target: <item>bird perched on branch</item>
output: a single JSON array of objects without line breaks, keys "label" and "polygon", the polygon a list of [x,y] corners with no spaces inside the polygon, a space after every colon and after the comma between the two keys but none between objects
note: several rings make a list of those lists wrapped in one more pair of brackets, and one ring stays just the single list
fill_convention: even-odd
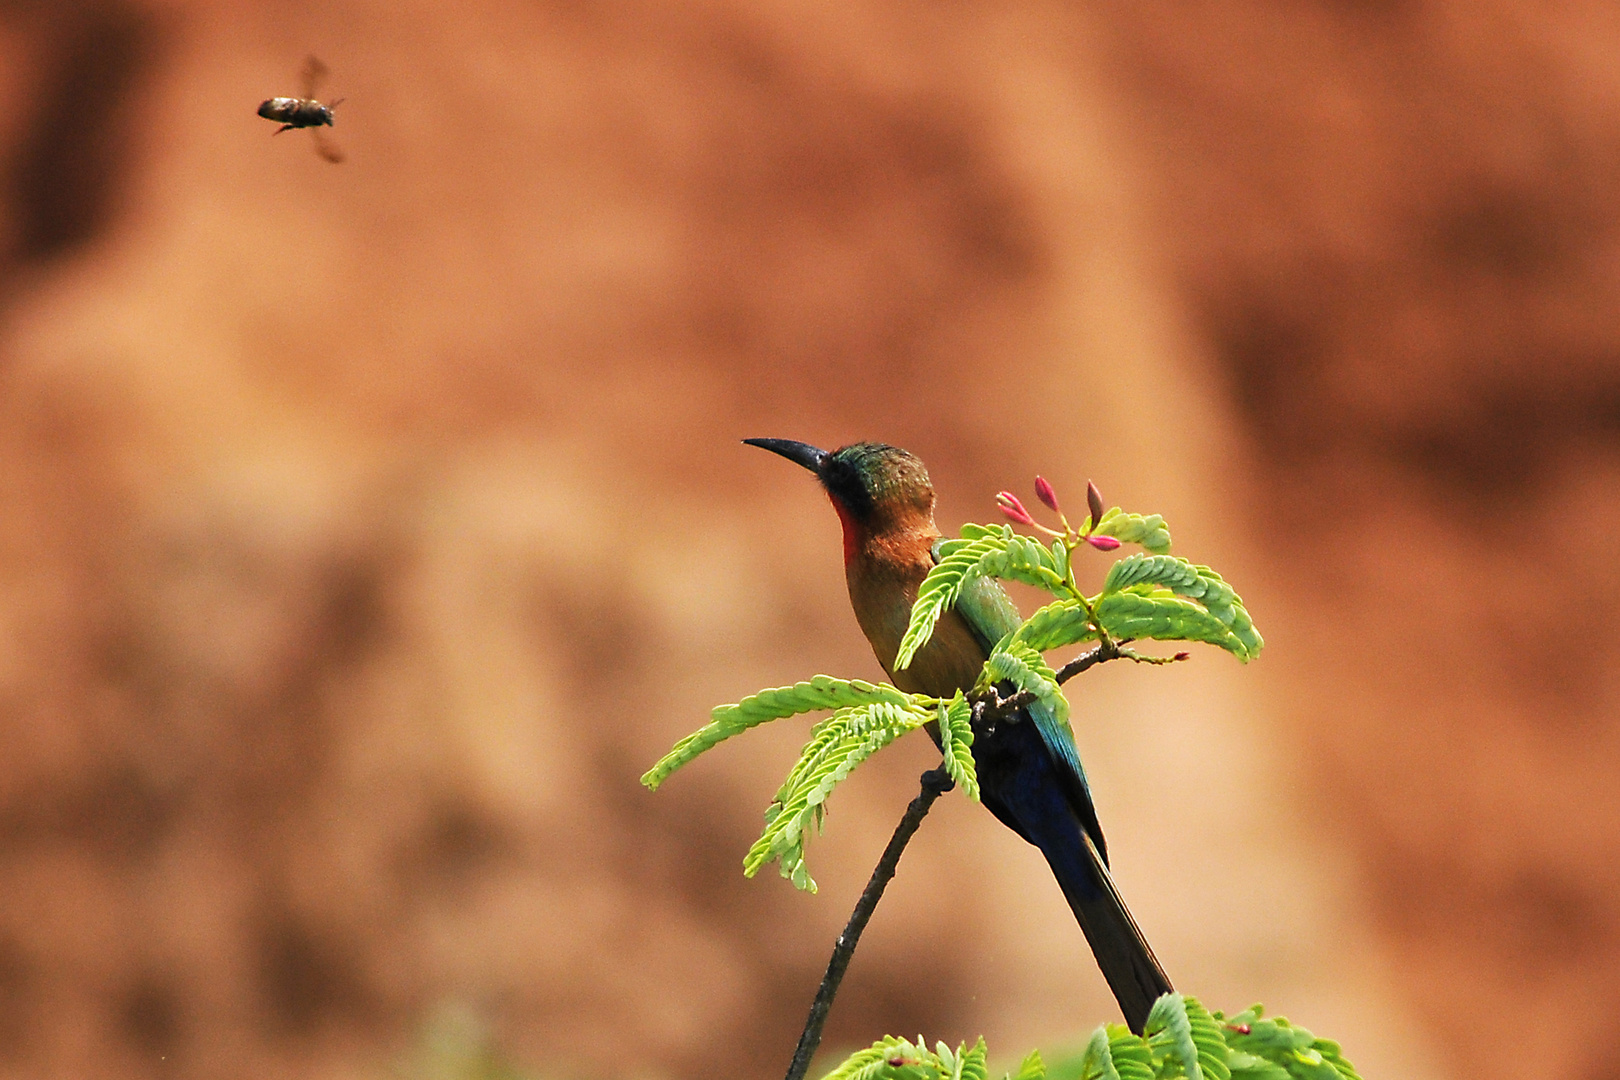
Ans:
[{"label": "bird perched on branch", "polygon": [[[903,670],[893,667],[921,584],[936,562],[941,535],[934,522],[934,491],[922,461],[901,448],[862,442],[830,452],[799,442],[780,439],[749,439],[744,442],[771,451],[812,471],[821,483],[842,522],[846,579],[855,616],[882,666],[899,689],[944,698],[973,688],[993,644],[1022,623],[1018,612],[1000,586],[986,576],[968,587],[939,621],[931,639]],[[1109,874],[1107,848],[1069,725],[1036,701],[1011,717],[976,726],[973,752],[984,805],[1003,823],[1043,852],[1132,1031],[1141,1032],[1155,999],[1173,988],[1122,900]]]}]

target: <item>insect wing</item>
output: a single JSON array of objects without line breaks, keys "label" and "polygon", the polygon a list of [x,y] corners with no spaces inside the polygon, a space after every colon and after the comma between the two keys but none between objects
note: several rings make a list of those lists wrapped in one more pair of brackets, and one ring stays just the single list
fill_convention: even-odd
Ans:
[{"label": "insect wing", "polygon": [[345,155],[332,139],[325,134],[319,127],[311,128],[317,154],[326,161],[333,164],[337,164],[345,161]]},{"label": "insect wing", "polygon": [[321,82],[325,79],[329,72],[325,64],[312,54],[306,57],[301,73],[303,90],[302,96],[306,99],[313,99]]}]

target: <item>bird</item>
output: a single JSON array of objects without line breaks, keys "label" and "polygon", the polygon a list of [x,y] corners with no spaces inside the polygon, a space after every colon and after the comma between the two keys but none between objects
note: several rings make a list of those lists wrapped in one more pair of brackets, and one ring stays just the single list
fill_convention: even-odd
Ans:
[{"label": "bird", "polygon": [[[750,438],[742,441],[786,458],[815,474],[841,520],[846,581],[853,611],[880,664],[898,689],[945,699],[973,687],[992,646],[1023,621],[1007,593],[990,577],[976,579],[941,617],[929,641],[906,668],[896,670],[895,662],[920,585],[937,561],[942,535],[934,522],[934,490],[924,464],[908,451],[882,443],[858,442],[829,452],[793,439]],[[1174,989],[1112,881],[1106,844],[1071,729],[1039,701],[1012,716],[975,726],[973,752],[983,805],[1001,822],[1041,851],[1058,883],[1131,1030],[1141,1035],[1155,1000]]]}]

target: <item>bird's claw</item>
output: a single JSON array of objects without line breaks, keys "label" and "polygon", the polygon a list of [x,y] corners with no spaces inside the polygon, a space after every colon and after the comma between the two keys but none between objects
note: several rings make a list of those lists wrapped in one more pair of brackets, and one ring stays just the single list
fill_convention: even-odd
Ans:
[{"label": "bird's claw", "polygon": [[943,765],[922,773],[920,780],[923,787],[937,794],[944,794],[954,789],[955,782]]}]

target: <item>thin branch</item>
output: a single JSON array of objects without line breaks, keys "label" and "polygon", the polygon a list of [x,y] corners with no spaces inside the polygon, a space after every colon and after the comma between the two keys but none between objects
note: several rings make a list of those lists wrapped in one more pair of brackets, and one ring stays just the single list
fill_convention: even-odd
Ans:
[{"label": "thin branch", "polygon": [[[939,795],[954,788],[954,783],[943,766],[921,774],[919,795],[911,801],[870,878],[836,944],[808,1017],[785,1080],[803,1080],[821,1040],[823,1029],[834,998],[865,927],[894,874],[903,851]],[[1067,663],[1054,674],[1058,685],[1100,663],[1121,658],[1150,663],[1165,663],[1187,658],[1184,652],[1168,658],[1144,657],[1125,647],[1124,643],[1105,638],[1094,648]],[[1013,713],[1038,699],[1031,691],[1021,691],[1003,698],[993,686],[987,693],[971,697],[974,724],[992,722]]]},{"label": "thin branch", "polygon": [[1066,664],[1055,673],[1055,681],[1060,685],[1096,664],[1119,658],[1129,654],[1117,643],[1109,639],[1100,643],[1093,649],[1077,657]]},{"label": "thin branch", "polygon": [[[993,686],[986,694],[974,698],[972,704],[974,721],[978,723],[993,722],[1012,714],[1039,699],[1033,691],[1023,690],[1003,698]],[[1066,664],[1055,673],[1055,681],[1060,685],[1076,675],[1097,664],[1127,655],[1116,642],[1107,640]]]},{"label": "thin branch", "polygon": [[[1174,663],[1188,658],[1188,653],[1181,652],[1168,657],[1144,656],[1111,639],[1105,639],[1092,649],[1070,661],[1055,672],[1055,682],[1060,685],[1077,675],[1100,663],[1123,658],[1139,663],[1156,664]],[[976,723],[993,722],[1012,714],[1038,700],[1038,695],[1029,690],[1022,690],[1003,698],[993,686],[988,692],[971,698],[973,718]]]},{"label": "thin branch", "polygon": [[954,782],[942,766],[921,774],[919,795],[911,801],[861,895],[843,932],[838,939],[786,1076],[786,1080],[803,1080],[822,1036],[822,1032],[835,995],[863,931],[890,880],[894,877],[898,862],[907,844],[936,799],[954,787]]}]

